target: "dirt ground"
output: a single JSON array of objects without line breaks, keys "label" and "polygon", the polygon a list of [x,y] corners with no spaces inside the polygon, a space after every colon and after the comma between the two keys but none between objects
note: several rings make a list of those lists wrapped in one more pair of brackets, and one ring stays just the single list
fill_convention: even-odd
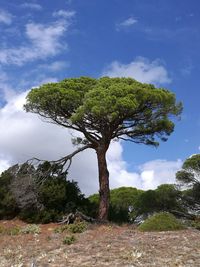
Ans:
[{"label": "dirt ground", "polygon": [[[63,244],[63,240],[65,236],[70,236],[71,234],[65,232],[61,233],[55,233],[55,229],[59,226],[55,224],[49,224],[45,225],[40,225],[41,230],[41,234],[28,234],[10,235],[3,233],[0,234],[0,267],[67,267],[65,266],[76,267],[80,266],[89,267],[93,266],[100,267],[106,266],[119,267],[137,267],[141,266],[148,267],[154,266],[159,267],[183,267],[181,266],[195,267],[200,266],[200,231],[192,229],[172,232],[154,232],[144,233],[140,232],[132,226],[102,225],[90,225],[86,231],[78,234],[74,234],[76,239],[72,245]],[[9,228],[16,226],[22,227],[26,224],[16,219],[11,221],[0,221],[0,227]]]}]

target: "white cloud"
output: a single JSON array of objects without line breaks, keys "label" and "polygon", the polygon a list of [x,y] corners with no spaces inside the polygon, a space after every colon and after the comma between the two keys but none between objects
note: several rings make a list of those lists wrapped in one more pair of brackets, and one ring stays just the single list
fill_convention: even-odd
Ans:
[{"label": "white cloud", "polygon": [[158,159],[158,160],[149,161],[149,162],[143,164],[139,167],[142,181],[142,188],[146,190],[147,189],[153,189],[157,187],[159,185],[165,183],[175,183],[175,174],[181,167],[183,162],[179,159],[176,161],[172,161],[162,160]]},{"label": "white cloud", "polygon": [[60,10],[53,13],[54,18],[55,17],[58,17],[71,18],[75,16],[76,12],[74,11],[62,10]]},{"label": "white cloud", "polygon": [[200,150],[200,146],[199,145],[198,150]]},{"label": "white cloud", "polygon": [[138,20],[132,17],[129,17],[129,18],[121,22],[116,24],[116,30],[124,29],[128,28],[133,25],[137,23],[138,21]]},{"label": "white cloud", "polygon": [[[23,110],[23,106],[27,92],[24,92],[10,99],[8,103],[0,111],[0,131],[1,135],[0,142],[0,169],[1,171],[14,164],[18,162],[23,162],[35,156],[40,158],[49,160],[52,159],[57,159],[71,152],[75,149],[71,143],[71,133],[65,129],[52,124],[46,123],[33,114],[27,113]],[[87,194],[98,190],[97,168],[95,152],[87,150],[83,152],[75,157],[70,172],[69,177],[78,180],[81,188]],[[92,161],[95,164],[91,164]]]},{"label": "white cloud", "polygon": [[0,23],[3,23],[9,25],[13,22],[12,21],[13,16],[8,12],[2,9],[0,9]]},{"label": "white cloud", "polygon": [[29,3],[27,2],[20,5],[22,8],[28,8],[36,10],[42,10],[42,6],[38,4],[34,3]]},{"label": "white cloud", "polygon": [[103,72],[102,76],[119,77],[130,77],[135,79],[141,82],[150,83],[160,84],[165,83],[170,83],[171,79],[169,78],[168,73],[166,69],[161,63],[159,60],[155,60],[151,62],[147,59],[142,57],[138,57],[133,61],[127,64],[123,64],[117,61],[112,62]]},{"label": "white cloud", "polygon": [[26,28],[25,34],[27,38],[27,43],[22,45],[18,47],[10,48],[4,48],[0,49],[0,63],[5,64],[9,64],[22,65],[26,62],[39,59],[43,59],[58,54],[62,50],[67,48],[67,44],[62,43],[61,39],[71,24],[70,18],[66,19],[55,21],[54,23],[45,25],[44,24],[30,23],[26,24],[25,30]]},{"label": "white cloud", "polygon": [[110,175],[110,186],[111,188],[115,188],[123,186],[129,186],[141,188],[141,183],[140,176],[138,173],[132,172],[127,171],[127,166],[126,162],[122,159],[122,155],[123,149],[122,144],[119,142],[113,142],[110,147],[107,154],[108,167]]}]

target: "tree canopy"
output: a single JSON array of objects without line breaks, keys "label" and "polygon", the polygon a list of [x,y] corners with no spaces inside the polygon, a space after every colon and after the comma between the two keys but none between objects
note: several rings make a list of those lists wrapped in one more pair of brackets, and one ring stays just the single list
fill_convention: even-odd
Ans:
[{"label": "tree canopy", "polygon": [[57,83],[48,83],[32,90],[27,97],[27,102],[25,106],[26,111],[37,113],[51,122],[72,129],[76,130],[84,134],[87,141],[95,144],[102,139],[108,142],[114,138],[119,138],[132,141],[136,143],[142,143],[154,145],[158,145],[158,141],[155,140],[155,136],[165,140],[174,128],[174,124],[170,119],[171,115],[179,115],[182,109],[181,103],[176,104],[175,95],[169,91],[161,88],[157,89],[152,84],[144,84],[130,78],[113,78],[105,77],[97,79],[85,77],[79,78],[70,78]]},{"label": "tree canopy", "polygon": [[[50,83],[42,85],[41,87],[32,89],[27,96],[27,102],[25,106],[26,111],[38,114],[50,122],[82,133],[82,137],[77,138],[76,143],[82,145],[73,155],[87,148],[95,149],[97,155],[99,174],[100,196],[99,219],[107,219],[108,215],[109,201],[109,173],[107,169],[106,156],[106,152],[110,144],[111,140],[122,140],[149,145],[158,146],[160,140],[165,142],[174,129],[174,124],[171,118],[178,116],[182,110],[182,103],[176,103],[175,95],[171,92],[162,88],[157,88],[150,84],[141,83],[131,78],[115,78],[103,77],[98,79],[86,77],[69,78],[57,83]],[[65,164],[69,157],[65,157],[62,162]]]}]

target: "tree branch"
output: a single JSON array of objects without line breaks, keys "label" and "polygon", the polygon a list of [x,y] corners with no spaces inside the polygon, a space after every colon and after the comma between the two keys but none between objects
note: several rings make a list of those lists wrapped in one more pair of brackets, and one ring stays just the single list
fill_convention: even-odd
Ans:
[{"label": "tree branch", "polygon": [[[67,174],[68,171],[72,163],[72,158],[77,154],[89,148],[93,148],[94,147],[90,144],[88,144],[86,145],[81,147],[76,150],[68,155],[61,158],[57,160],[47,161],[48,160],[39,159],[35,157],[31,159],[27,160],[27,162],[30,166],[30,173],[32,170],[32,166],[37,166],[36,173],[37,179],[39,180],[38,183],[42,183],[51,175],[57,176]],[[47,162],[50,164],[47,169],[43,169],[39,167],[46,162]],[[67,164],[68,162],[68,166]]]}]

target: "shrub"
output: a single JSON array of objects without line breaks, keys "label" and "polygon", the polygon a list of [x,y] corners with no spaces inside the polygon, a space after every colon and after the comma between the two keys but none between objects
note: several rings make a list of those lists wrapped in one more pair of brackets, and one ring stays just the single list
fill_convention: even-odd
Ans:
[{"label": "shrub", "polygon": [[76,239],[74,235],[70,235],[72,236],[66,236],[63,240],[63,244],[65,244],[70,245],[76,241]]},{"label": "shrub", "polygon": [[21,230],[20,227],[16,226],[10,228],[6,228],[2,226],[0,226],[0,234],[15,235],[21,234],[20,233]]},{"label": "shrub", "polygon": [[185,228],[175,217],[175,216],[169,213],[165,212],[160,212],[162,213],[158,213],[148,218],[145,222],[141,224],[138,228],[141,231],[166,231],[181,230]]},{"label": "shrub", "polygon": [[8,172],[4,171],[0,176],[0,219],[10,219],[14,218],[17,214],[18,212],[18,208],[16,202],[12,193],[10,190],[9,186],[11,182],[11,176]]},{"label": "shrub", "polygon": [[68,230],[68,225],[61,225],[63,226],[56,227],[54,230],[55,233],[62,233],[67,230]]},{"label": "shrub", "polygon": [[40,227],[38,225],[34,224],[30,224],[30,225],[25,226],[21,229],[21,233],[26,234],[39,234],[41,231]]},{"label": "shrub", "polygon": [[9,228],[5,230],[5,233],[9,235],[16,235],[20,234],[21,230],[20,227],[16,226],[15,227]]},{"label": "shrub", "polygon": [[84,232],[87,228],[87,224],[84,222],[80,222],[76,223],[68,225],[68,230],[73,233],[80,233]]},{"label": "shrub", "polygon": [[196,220],[192,222],[191,225],[193,227],[198,230],[200,230],[200,221],[198,220]]}]

